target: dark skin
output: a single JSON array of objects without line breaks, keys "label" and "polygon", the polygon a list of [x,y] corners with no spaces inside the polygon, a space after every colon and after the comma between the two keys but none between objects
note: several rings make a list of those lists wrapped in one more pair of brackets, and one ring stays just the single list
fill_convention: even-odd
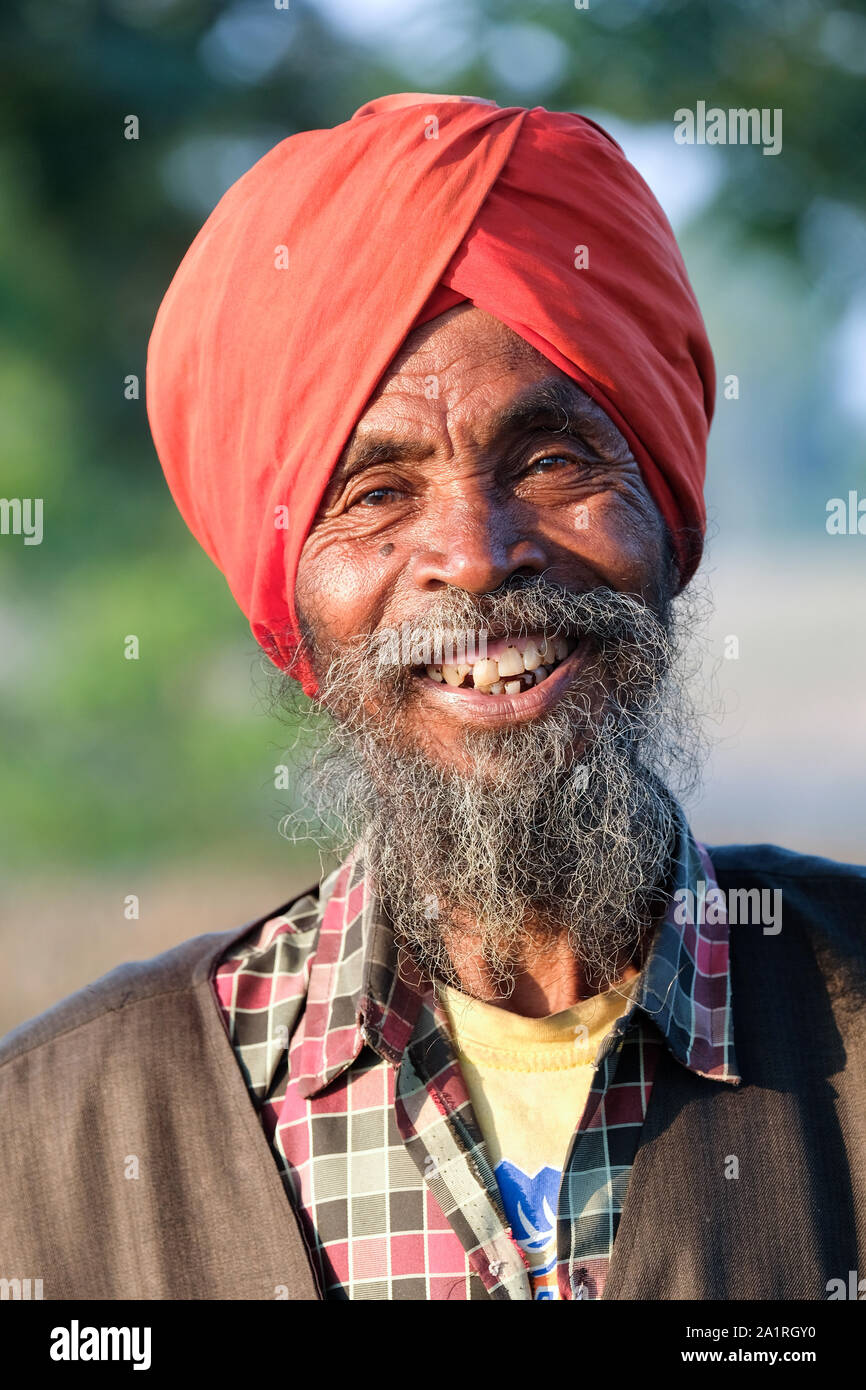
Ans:
[{"label": "dark skin", "polygon": [[[448,584],[476,594],[490,593],[515,574],[541,575],[578,593],[601,585],[640,597],[657,609],[668,574],[665,526],[625,440],[603,411],[564,374],[510,329],[474,306],[460,306],[410,334],[358,423],[327,490],[300,557],[295,603],[325,657],[352,637],[423,620],[425,601]],[[513,700],[423,685],[407,708],[404,736],[434,759],[459,766],[461,736],[468,727],[495,727],[540,716],[582,666],[570,660],[534,691]],[[555,938],[546,952],[532,956],[504,1007],[533,1017],[556,1013],[596,991],[564,939]],[[452,946],[463,989],[479,997],[490,998],[468,925]],[[637,972],[623,962],[623,980]]]}]

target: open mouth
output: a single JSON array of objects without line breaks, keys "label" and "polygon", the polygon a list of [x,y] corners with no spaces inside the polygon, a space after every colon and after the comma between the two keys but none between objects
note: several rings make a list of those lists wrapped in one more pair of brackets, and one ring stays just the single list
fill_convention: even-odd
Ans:
[{"label": "open mouth", "polygon": [[516,638],[506,637],[488,643],[486,656],[471,663],[430,665],[414,667],[412,674],[455,689],[473,690],[489,696],[516,695],[545,682],[559,665],[574,652],[580,639],[575,636],[558,635],[550,637],[541,632]]}]

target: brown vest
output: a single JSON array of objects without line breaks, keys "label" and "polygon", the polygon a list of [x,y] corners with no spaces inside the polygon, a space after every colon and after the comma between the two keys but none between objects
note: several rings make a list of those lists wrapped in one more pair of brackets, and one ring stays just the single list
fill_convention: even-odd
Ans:
[{"label": "brown vest", "polygon": [[[45,1299],[315,1299],[319,1296],[302,1235],[208,983],[214,963],[243,931],[199,937],[148,962],[126,965],[8,1035],[0,1047],[0,1279],[42,1280]],[[866,872],[762,846],[711,850],[721,888],[782,888],[782,931],[766,936],[759,925],[731,928],[735,1044],[743,1085],[736,1089],[697,1077],[664,1052],[630,1181],[605,1293],[605,1299],[825,1299],[828,1283],[866,1265]]]}]

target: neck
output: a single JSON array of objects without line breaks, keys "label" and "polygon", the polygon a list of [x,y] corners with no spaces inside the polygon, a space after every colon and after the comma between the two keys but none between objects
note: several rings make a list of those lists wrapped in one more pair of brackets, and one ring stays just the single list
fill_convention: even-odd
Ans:
[{"label": "neck", "polygon": [[637,951],[622,953],[609,976],[604,980],[589,972],[573,949],[564,930],[553,936],[546,933],[543,940],[530,936],[532,943],[514,969],[514,986],[506,996],[478,949],[478,938],[471,933],[454,930],[448,940],[449,955],[458,977],[460,990],[472,997],[525,1017],[540,1018],[558,1013],[613,986],[626,983],[638,975],[641,962]]}]

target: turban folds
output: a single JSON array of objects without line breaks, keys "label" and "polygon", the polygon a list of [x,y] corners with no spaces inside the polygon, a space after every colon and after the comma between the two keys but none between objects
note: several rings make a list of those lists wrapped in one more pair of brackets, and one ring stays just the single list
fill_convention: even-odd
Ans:
[{"label": "turban folds", "polygon": [[[159,309],[147,353],[147,408],[155,445],[174,498],[191,531],[224,574],[257,639],[278,666],[289,666],[299,641],[294,593],[299,557],[330,476],[371,395],[412,327],[466,299],[506,323],[582,386],[620,428],[672,533],[683,584],[698,565],[705,522],[703,495],[706,441],[716,385],[705,328],[669,223],[652,193],[613,139],[592,121],[575,114],[494,105],[477,99],[410,92],[373,100],[336,128],[303,132],[280,142],[228,190],[191,245]],[[303,665],[299,672],[306,692],[316,691],[313,676]]]}]

